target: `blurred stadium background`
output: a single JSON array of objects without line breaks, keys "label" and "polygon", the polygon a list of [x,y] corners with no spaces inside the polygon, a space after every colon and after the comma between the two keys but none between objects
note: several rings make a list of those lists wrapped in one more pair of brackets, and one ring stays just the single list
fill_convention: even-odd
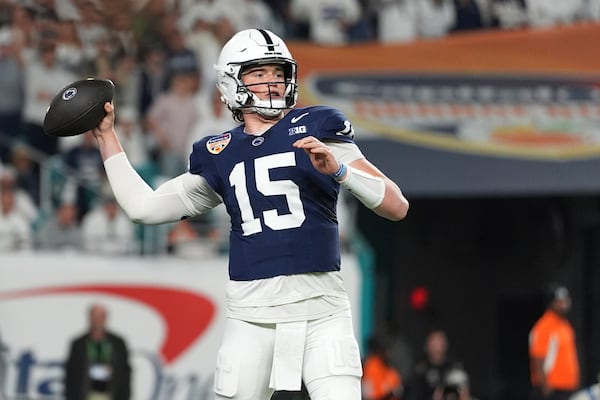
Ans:
[{"label": "blurred stadium background", "polygon": [[[226,270],[222,212],[218,210],[188,225],[135,226],[126,247],[97,250],[70,246],[51,248],[40,233],[64,203],[75,202],[80,206],[76,225],[107,196],[103,176],[66,156],[83,144],[79,139],[54,144],[52,149],[37,144],[32,128],[42,116],[31,76],[40,71],[39,54],[52,47],[63,78],[93,76],[112,79],[117,87],[117,115],[124,109],[122,121],[132,119],[142,133],[142,159],[136,168],[154,185],[169,175],[160,162],[164,151],[151,120],[154,99],[142,85],[151,68],[153,50],[160,49],[164,75],[193,71],[197,76],[193,102],[201,111],[194,127],[207,129],[212,91],[211,49],[247,21],[231,10],[267,10],[269,19],[255,17],[254,23],[264,23],[288,39],[291,51],[299,63],[301,105],[324,103],[342,109],[352,120],[361,150],[401,186],[411,205],[408,218],[399,224],[380,220],[349,198],[344,198],[341,225],[350,286],[355,300],[356,328],[362,343],[372,334],[385,332],[406,346],[404,377],[410,379],[410,364],[420,355],[426,333],[435,327],[447,331],[452,353],[462,361],[471,378],[472,392],[481,400],[526,399],[529,389],[528,331],[544,307],[544,288],[556,280],[570,286],[573,301],[572,320],[577,333],[583,386],[595,384],[600,367],[600,113],[600,23],[596,1],[562,0],[564,15],[543,21],[531,12],[538,2],[504,1],[450,2],[457,17],[438,37],[413,32],[390,42],[380,37],[377,11],[387,6],[387,2],[361,2],[362,12],[343,42],[328,43],[311,36],[311,23],[291,14],[292,1],[270,2],[231,0],[209,9],[209,1],[9,1],[0,1],[0,62],[2,97],[0,104],[0,162],[6,175],[19,176],[21,155],[28,159],[37,187],[28,189],[36,208],[27,245],[11,247],[3,236],[0,258],[0,399],[61,398],[61,363],[67,340],[84,327],[84,307],[98,297],[111,306],[111,325],[124,332],[137,355],[137,399],[207,398],[212,355],[219,337],[219,318],[206,313],[207,330],[179,343],[179,352],[168,349],[170,328],[164,309],[179,308],[183,316],[194,313],[167,294],[163,305],[150,304],[139,296],[150,288],[189,291],[209,300],[218,316]],[[473,26],[464,24],[459,3],[475,4],[479,17]],[[419,26],[412,14],[404,15],[398,23]],[[175,51],[178,34],[189,51]],[[152,377],[153,387],[149,388],[145,377]]]}]

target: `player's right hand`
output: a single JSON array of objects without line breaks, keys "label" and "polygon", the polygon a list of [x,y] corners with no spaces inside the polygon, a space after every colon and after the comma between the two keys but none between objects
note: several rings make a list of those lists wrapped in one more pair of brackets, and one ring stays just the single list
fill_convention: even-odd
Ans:
[{"label": "player's right hand", "polygon": [[114,124],[115,118],[114,105],[110,102],[105,102],[104,108],[106,112],[106,116],[102,120],[97,127],[92,130],[93,135],[98,139],[105,134],[114,132]]}]

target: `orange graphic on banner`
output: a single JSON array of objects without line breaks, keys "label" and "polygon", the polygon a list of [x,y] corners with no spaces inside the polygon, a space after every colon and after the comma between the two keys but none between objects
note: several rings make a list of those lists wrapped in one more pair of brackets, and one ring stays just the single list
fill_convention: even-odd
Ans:
[{"label": "orange graphic on banner", "polygon": [[327,104],[338,108],[350,118],[362,138],[370,135],[381,136],[417,145],[453,151],[550,159],[562,159],[596,157],[600,155],[600,130],[597,122],[600,117],[600,52],[595,49],[600,33],[600,23],[586,23],[544,29],[498,30],[458,33],[436,40],[419,40],[405,44],[362,44],[338,47],[322,46],[306,43],[290,43],[290,49],[299,63],[300,105]]},{"label": "orange graphic on banner", "polygon": [[360,44],[342,47],[321,46],[308,43],[289,43],[290,50],[301,66],[299,73],[301,79],[314,73],[367,71],[374,72],[431,72],[526,73],[577,74],[597,75],[600,71],[600,52],[596,50],[600,33],[600,23],[585,23],[546,29],[525,29],[512,31],[498,30],[458,33],[436,40],[419,40],[406,44]]}]

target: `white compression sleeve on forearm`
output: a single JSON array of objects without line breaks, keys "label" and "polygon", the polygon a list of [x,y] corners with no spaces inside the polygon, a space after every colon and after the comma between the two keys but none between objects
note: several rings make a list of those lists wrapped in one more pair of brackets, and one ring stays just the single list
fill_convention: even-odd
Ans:
[{"label": "white compression sleeve on forearm", "polygon": [[383,201],[385,194],[385,181],[380,177],[374,176],[352,167],[347,166],[347,171],[345,179],[341,182],[341,186],[348,190],[352,194],[368,208],[371,209],[378,207]]},{"label": "white compression sleeve on forearm", "polygon": [[175,181],[171,183],[167,182],[164,189],[159,193],[155,192],[139,175],[131,165],[127,158],[126,154],[122,152],[108,158],[104,163],[105,168],[110,185],[117,200],[130,219],[139,223],[153,224],[176,221],[183,216],[189,216],[189,211],[177,192],[177,185]]}]

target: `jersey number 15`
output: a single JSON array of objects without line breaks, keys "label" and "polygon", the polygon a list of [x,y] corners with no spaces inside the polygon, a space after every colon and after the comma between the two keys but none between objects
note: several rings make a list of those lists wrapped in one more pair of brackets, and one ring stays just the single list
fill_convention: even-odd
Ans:
[{"label": "jersey number 15", "polygon": [[[254,160],[254,176],[257,190],[265,196],[284,195],[290,213],[279,215],[276,209],[265,210],[262,216],[266,226],[274,230],[282,230],[300,227],[306,218],[301,200],[299,187],[292,180],[271,180],[269,170],[282,167],[291,167],[296,165],[295,152],[287,152],[260,157]],[[262,232],[261,220],[255,216],[247,189],[246,180],[246,170],[244,162],[239,162],[234,167],[229,176],[230,185],[235,188],[235,195],[241,214],[242,222],[241,226],[244,236]]]}]

